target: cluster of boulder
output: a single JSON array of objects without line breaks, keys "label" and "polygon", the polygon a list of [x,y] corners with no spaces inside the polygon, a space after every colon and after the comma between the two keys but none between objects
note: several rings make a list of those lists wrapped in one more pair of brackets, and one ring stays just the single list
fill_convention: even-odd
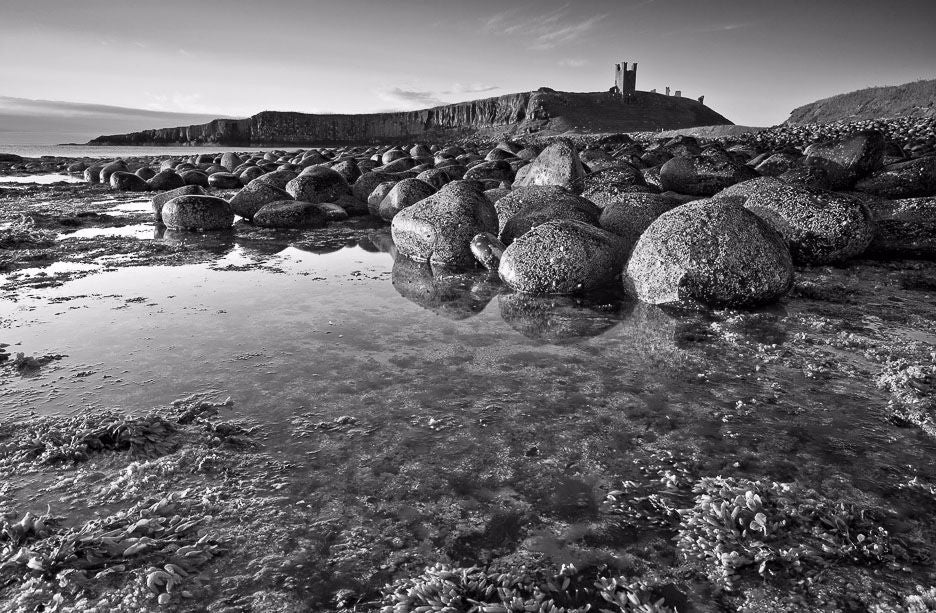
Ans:
[{"label": "cluster of boulder", "polygon": [[[117,189],[143,185],[162,192],[152,199],[157,220],[174,229],[229,229],[237,215],[262,228],[314,228],[355,215],[372,215],[389,222],[396,253],[403,257],[437,266],[468,268],[480,265],[498,273],[501,280],[518,293],[559,295],[576,294],[622,282],[635,296],[649,303],[746,307],[773,301],[791,289],[795,266],[838,264],[856,256],[936,257],[936,155],[918,155],[895,146],[878,130],[862,130],[800,149],[788,144],[770,150],[747,141],[703,143],[689,136],[641,143],[624,134],[608,136],[581,148],[560,137],[544,148],[505,141],[488,148],[469,145],[319,149],[246,155],[196,156],[130,172],[120,161],[84,170],[89,180],[107,181]],[[243,186],[226,199],[209,193],[210,188],[225,190]]]}]

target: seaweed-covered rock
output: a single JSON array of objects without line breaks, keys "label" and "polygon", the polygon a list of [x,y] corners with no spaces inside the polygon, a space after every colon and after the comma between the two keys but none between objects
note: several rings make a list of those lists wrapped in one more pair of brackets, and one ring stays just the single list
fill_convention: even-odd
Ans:
[{"label": "seaweed-covered rock", "polygon": [[292,199],[289,193],[273,185],[255,179],[238,191],[229,201],[230,206],[234,213],[246,219],[252,219],[258,210],[268,203]]},{"label": "seaweed-covered rock", "polygon": [[728,156],[718,151],[710,154],[705,153],[688,157],[675,157],[666,162],[660,169],[660,182],[663,190],[699,196],[712,196],[728,186],[758,176],[756,171],[745,165],[737,163]]},{"label": "seaweed-covered rock", "polygon": [[936,196],[936,156],[926,156],[903,162],[891,164],[863,179],[858,181],[854,189],[885,198],[897,199],[932,196]]},{"label": "seaweed-covered rock", "polygon": [[380,202],[378,209],[379,216],[386,221],[391,221],[395,215],[405,208],[435,193],[436,189],[427,183],[419,179],[412,178],[401,180],[393,186]]},{"label": "seaweed-covered rock", "polygon": [[208,195],[202,187],[194,185],[188,185],[153,196],[151,200],[152,205],[156,222],[162,223],[162,210],[165,204],[171,200],[180,196],[203,195]]},{"label": "seaweed-covered rock", "polygon": [[906,257],[926,259],[936,259],[936,197],[889,200],[871,200],[867,203],[875,222],[876,229],[874,237],[868,249],[869,254],[891,257]]},{"label": "seaweed-covered rock", "polygon": [[259,208],[253,216],[252,222],[257,226],[271,228],[317,228],[324,227],[328,221],[326,213],[317,203],[313,203],[291,200],[281,200],[268,203]]},{"label": "seaweed-covered rock", "polygon": [[632,251],[626,269],[625,286],[640,299],[651,304],[703,303],[708,305],[744,307],[770,302],[786,293],[793,284],[793,268],[790,253],[781,235],[769,225],[733,199],[717,199],[691,202],[664,213],[653,222],[643,234]]},{"label": "seaweed-covered rock", "polygon": [[472,183],[463,181],[453,181],[434,194],[406,208],[394,217],[391,226],[394,241],[400,253],[417,261],[426,261],[453,266],[472,266],[475,260],[470,248],[470,241],[481,232],[495,232],[497,227],[497,216],[494,207]]},{"label": "seaweed-covered rock", "polygon": [[204,195],[182,195],[166,202],[162,209],[162,221],[169,229],[190,230],[215,230],[230,229],[234,219],[234,214],[227,202],[221,198]]},{"label": "seaweed-covered rock", "polygon": [[812,144],[805,149],[806,165],[822,168],[828,176],[831,189],[837,190],[850,188],[859,179],[882,167],[885,147],[884,134],[876,130],[866,130],[843,138]]},{"label": "seaweed-covered rock", "polygon": [[585,222],[574,220],[557,220],[541,224],[519,237],[504,251],[498,271],[504,282],[516,291],[534,294],[568,294],[587,291],[610,283],[619,275],[625,258],[626,249],[619,237]]},{"label": "seaweed-covered rock", "polygon": [[873,238],[874,229],[870,214],[865,205],[856,198],[843,194],[794,185],[775,178],[763,177],[732,186],[720,193],[718,197],[740,197],[744,205],[779,231],[788,242],[795,262],[799,264],[823,264],[840,262],[863,253]]},{"label": "seaweed-covered rock", "polygon": [[518,176],[515,187],[534,186],[561,186],[577,193],[581,192],[581,181],[585,175],[585,171],[574,147],[568,139],[560,138],[544,149],[528,167],[526,165],[522,179]]}]

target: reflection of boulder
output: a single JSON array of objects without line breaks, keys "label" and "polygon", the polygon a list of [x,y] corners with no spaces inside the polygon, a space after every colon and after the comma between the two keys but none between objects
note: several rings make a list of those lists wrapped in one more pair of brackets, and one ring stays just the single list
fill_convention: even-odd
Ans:
[{"label": "reflection of boulder", "polygon": [[395,260],[397,256],[397,251],[392,238],[391,229],[387,227],[369,233],[358,241],[358,246],[366,251],[376,253],[389,253]]},{"label": "reflection of boulder", "polygon": [[322,255],[336,252],[349,247],[354,247],[358,244],[354,238],[330,237],[324,236],[316,239],[310,238],[291,243],[292,247],[298,250],[311,253]]},{"label": "reflection of boulder", "polygon": [[182,230],[173,230],[161,225],[157,225],[154,232],[154,238],[178,247],[183,247],[189,250],[196,249],[202,250],[219,255],[224,255],[233,249],[235,245],[235,236],[233,231],[227,230],[213,231],[204,233]]},{"label": "reflection of boulder", "polygon": [[243,256],[249,258],[257,258],[264,259],[279,253],[289,246],[289,241],[281,236],[275,236],[271,235],[266,237],[254,233],[251,237],[237,236],[236,243]]},{"label": "reflection of boulder", "polygon": [[456,270],[414,261],[399,255],[395,260],[392,272],[392,281],[394,287],[400,295],[428,310],[453,320],[467,319],[481,312],[501,288],[496,276],[485,270]]},{"label": "reflection of boulder", "polygon": [[502,318],[507,324],[525,336],[551,343],[571,342],[600,335],[620,323],[634,309],[634,303],[625,299],[619,292],[605,292],[573,296],[560,295],[533,295],[518,293],[503,293],[498,298]]}]

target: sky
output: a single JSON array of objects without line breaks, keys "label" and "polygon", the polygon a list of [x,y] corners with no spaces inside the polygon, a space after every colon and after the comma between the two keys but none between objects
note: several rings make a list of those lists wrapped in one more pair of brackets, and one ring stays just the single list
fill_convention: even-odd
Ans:
[{"label": "sky", "polygon": [[705,103],[738,125],[772,125],[784,121],[793,108],[814,100],[870,86],[899,84],[936,75],[936,0],[583,0],[567,2],[548,0],[151,0],[0,0],[0,97],[71,102],[200,115],[245,117],[264,110],[322,113],[357,113],[404,110],[548,87],[562,91],[606,91],[611,85],[614,61],[638,61],[637,89],[671,88],[693,98],[705,95]]}]

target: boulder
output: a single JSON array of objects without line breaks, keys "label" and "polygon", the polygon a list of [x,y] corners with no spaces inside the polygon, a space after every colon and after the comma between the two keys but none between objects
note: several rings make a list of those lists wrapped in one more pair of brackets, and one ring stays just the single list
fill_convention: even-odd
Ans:
[{"label": "boulder", "polygon": [[646,188],[646,183],[641,172],[631,165],[619,165],[611,166],[590,174],[583,179],[581,195],[596,205],[601,209],[620,198],[623,194],[632,193],[635,187]]},{"label": "boulder", "polygon": [[208,175],[201,171],[193,169],[182,171],[179,175],[182,179],[185,185],[196,185],[205,188],[209,187]]},{"label": "boulder", "polygon": [[226,152],[222,154],[220,161],[220,165],[228,170],[228,171],[233,172],[237,167],[243,163],[243,161],[235,152]]},{"label": "boulder", "polygon": [[[67,172],[72,173],[80,173],[87,169],[89,166],[87,163],[79,161],[80,162],[75,162],[67,166]],[[7,154],[0,154],[0,161],[15,161],[13,160],[3,160],[2,156]]]},{"label": "boulder", "polygon": [[417,164],[412,158],[406,157],[396,159],[380,167],[380,172],[390,173],[394,173],[406,171],[414,168]]},{"label": "boulder", "polygon": [[99,172],[99,179],[100,183],[109,184],[110,177],[114,172],[121,171],[127,172],[129,169],[124,160],[117,160],[104,165]]},{"label": "boulder", "polygon": [[497,228],[497,215],[493,206],[482,193],[468,182],[453,181],[434,194],[406,208],[394,217],[391,225],[392,235],[399,252],[405,256],[418,261],[428,261],[451,266],[472,266],[475,260],[470,248],[470,241],[481,232],[495,232]]},{"label": "boulder", "polygon": [[837,190],[848,189],[854,185],[858,179],[866,176],[882,167],[885,147],[885,140],[883,134],[876,130],[866,130],[843,138],[820,143],[814,143],[805,149],[805,164],[823,169],[828,177],[830,189]]},{"label": "boulder", "polygon": [[499,182],[505,180],[512,181],[514,176],[513,170],[509,164],[502,160],[494,160],[480,163],[468,169],[462,177],[466,180],[471,180],[486,181],[491,180]]},{"label": "boulder", "polygon": [[341,196],[352,194],[351,189],[344,177],[339,173],[332,169],[320,166],[308,168],[301,174],[287,184],[285,190],[296,200],[313,203],[324,202],[333,202]]},{"label": "boulder", "polygon": [[120,191],[130,191],[137,192],[148,191],[149,187],[147,181],[133,173],[121,171],[111,173],[109,182],[111,188]]},{"label": "boulder", "polygon": [[500,199],[512,193],[512,189],[499,187],[497,188],[484,190],[484,194],[492,204],[496,204]]},{"label": "boulder", "polygon": [[254,180],[237,192],[229,201],[229,205],[234,213],[246,219],[252,219],[258,210],[268,203],[279,201],[292,200],[291,195],[284,190],[264,182]]},{"label": "boulder", "polygon": [[208,180],[209,186],[218,189],[236,189],[242,186],[240,178],[229,172],[215,172],[208,175]]},{"label": "boulder", "polygon": [[85,181],[92,183],[98,183],[100,180],[100,173],[103,167],[102,165],[92,165],[85,169],[83,173],[83,177]]},{"label": "boulder", "polygon": [[516,238],[540,223],[556,219],[574,219],[596,225],[600,214],[600,209],[585,198],[576,195],[561,187],[555,186],[529,186],[515,189],[509,194],[499,199],[495,206],[498,218],[498,234],[501,241],[508,245]]},{"label": "boulder", "polygon": [[331,166],[332,170],[339,173],[346,181],[350,185],[354,183],[361,175],[362,173],[357,164],[353,159],[336,163]]},{"label": "boulder", "polygon": [[391,191],[398,181],[394,180],[388,180],[377,185],[371,192],[367,200],[367,207],[370,214],[376,217],[380,217],[380,206],[387,194]]},{"label": "boulder", "polygon": [[501,258],[505,249],[503,243],[493,234],[487,232],[483,232],[475,236],[470,243],[470,248],[477,261],[486,269],[494,271],[498,269]]},{"label": "boulder", "polygon": [[315,206],[321,209],[325,215],[328,221],[343,221],[349,219],[349,212],[339,205],[334,203],[316,203]]},{"label": "boulder", "polygon": [[679,203],[674,200],[658,194],[638,193],[623,194],[603,208],[599,221],[600,227],[621,237],[626,242],[628,254],[645,230],[662,214],[676,207]]},{"label": "boulder", "polygon": [[437,191],[434,187],[418,179],[403,179],[394,185],[381,201],[378,207],[379,216],[386,221],[391,221],[395,215],[405,208],[431,195]]},{"label": "boulder", "polygon": [[927,156],[889,165],[856,183],[855,189],[867,193],[885,198],[898,199],[932,196],[936,196],[936,156]]},{"label": "boulder", "polygon": [[165,204],[171,200],[180,196],[207,195],[207,192],[199,186],[191,185],[187,185],[182,187],[155,195],[151,200],[156,223],[162,223],[162,210]]},{"label": "boulder", "polygon": [[559,186],[564,187],[574,192],[581,192],[581,180],[585,175],[585,171],[574,147],[568,139],[560,138],[545,148],[527,168],[521,179],[518,172],[518,179],[514,182],[515,187],[534,186]]},{"label": "boulder", "polygon": [[782,236],[768,224],[745,208],[734,198],[696,201],[678,207],[659,216],[641,236],[630,255],[626,269],[625,286],[640,300],[653,304],[700,303],[717,307],[748,307],[773,301],[786,293],[793,284],[792,258]]},{"label": "boulder", "polygon": [[287,199],[268,203],[264,205],[253,215],[252,222],[257,226],[269,228],[320,228],[325,226],[328,220],[325,210],[316,203],[305,202]]},{"label": "boulder", "polygon": [[449,176],[443,169],[433,168],[420,172],[416,178],[429,184],[437,190],[452,180]]},{"label": "boulder", "polygon": [[754,168],[761,176],[778,176],[788,171],[799,163],[799,157],[793,154],[780,152],[771,155],[759,163]]},{"label": "boulder", "polygon": [[145,181],[149,180],[157,174],[155,170],[147,166],[145,166],[136,170],[134,173],[139,177]]},{"label": "boulder", "polygon": [[265,174],[264,170],[256,166],[248,166],[241,171],[234,173],[238,175],[242,183],[247,184],[251,181]]},{"label": "boulder", "polygon": [[186,185],[185,180],[175,171],[171,169],[166,169],[160,171],[147,181],[150,187],[153,191],[173,190]]},{"label": "boulder", "polygon": [[712,196],[728,186],[758,176],[756,171],[745,165],[736,162],[726,155],[716,154],[695,155],[687,157],[675,157],[666,162],[660,169],[660,182],[663,190],[699,196]]},{"label": "boulder", "polygon": [[871,200],[867,203],[876,224],[875,235],[868,249],[868,255],[889,257],[914,258],[936,260],[936,197],[922,197],[893,200]]},{"label": "boulder", "polygon": [[775,178],[763,177],[732,186],[720,193],[718,197],[739,197],[743,205],[779,231],[787,241],[794,260],[798,264],[826,264],[840,262],[863,253],[873,237],[874,229],[870,214],[865,205],[855,197],[793,184]]},{"label": "boulder", "polygon": [[268,172],[252,180],[260,180],[263,182],[278,188],[285,190],[287,184],[298,176],[297,173],[291,170],[276,170],[274,171]]},{"label": "boulder", "polygon": [[623,241],[617,236],[590,224],[575,220],[563,219],[539,225],[518,238],[506,248],[501,259],[498,271],[503,281],[515,291],[533,294],[568,294],[588,291],[609,284],[620,275],[626,256]]},{"label": "boulder", "polygon": [[161,214],[163,223],[170,229],[187,230],[220,230],[229,229],[233,223],[234,215],[226,201],[221,198],[205,195],[183,195],[169,200],[162,208]]}]

